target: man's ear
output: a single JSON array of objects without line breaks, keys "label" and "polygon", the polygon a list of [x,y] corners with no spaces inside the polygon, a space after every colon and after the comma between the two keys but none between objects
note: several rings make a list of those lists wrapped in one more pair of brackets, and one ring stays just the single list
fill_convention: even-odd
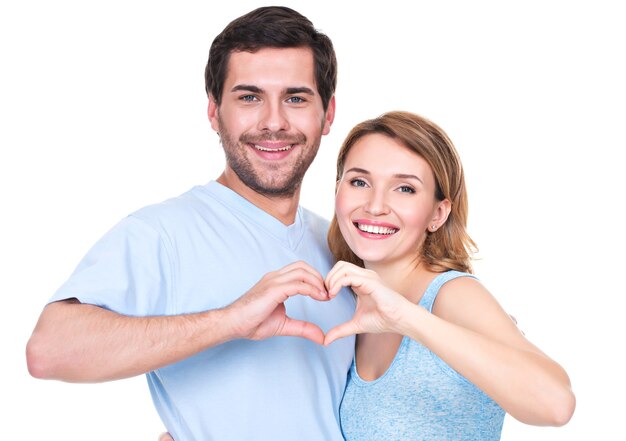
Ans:
[{"label": "man's ear", "polygon": [[324,124],[322,134],[326,135],[330,132],[330,128],[334,120],[336,103],[335,102],[335,96],[333,95],[330,100],[328,107],[326,111]]},{"label": "man's ear", "polygon": [[213,130],[219,133],[218,115],[219,107],[212,95],[209,95],[209,99],[207,113],[211,126]]}]

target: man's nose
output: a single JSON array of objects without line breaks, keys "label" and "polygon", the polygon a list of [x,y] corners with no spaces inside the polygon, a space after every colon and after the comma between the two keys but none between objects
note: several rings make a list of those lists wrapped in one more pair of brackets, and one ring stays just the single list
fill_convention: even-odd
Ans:
[{"label": "man's nose", "polygon": [[289,122],[284,108],[281,103],[274,103],[266,102],[262,109],[261,116],[259,122],[259,130],[263,131],[267,130],[271,132],[285,131],[289,129]]}]

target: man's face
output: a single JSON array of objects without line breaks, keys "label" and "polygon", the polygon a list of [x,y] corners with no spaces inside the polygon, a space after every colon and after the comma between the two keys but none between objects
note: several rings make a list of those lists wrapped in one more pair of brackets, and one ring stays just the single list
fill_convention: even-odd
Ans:
[{"label": "man's face", "polygon": [[236,191],[243,185],[263,195],[285,197],[293,196],[299,188],[305,173],[317,153],[322,135],[328,134],[334,115],[334,99],[329,103],[328,112],[324,111],[315,80],[313,55],[309,48],[265,48],[254,53],[246,52],[233,52],[230,57],[220,105],[211,98],[208,111],[212,126],[220,135],[227,161],[225,173],[227,185]]}]

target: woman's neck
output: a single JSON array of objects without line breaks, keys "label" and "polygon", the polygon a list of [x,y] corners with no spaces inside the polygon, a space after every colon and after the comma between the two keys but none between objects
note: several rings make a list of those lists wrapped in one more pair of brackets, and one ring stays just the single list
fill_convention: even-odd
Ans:
[{"label": "woman's neck", "polygon": [[423,293],[435,274],[424,267],[419,260],[409,262],[383,263],[372,263],[364,262],[365,268],[375,271],[379,276],[385,285],[399,293],[412,302],[416,303],[420,300]]}]

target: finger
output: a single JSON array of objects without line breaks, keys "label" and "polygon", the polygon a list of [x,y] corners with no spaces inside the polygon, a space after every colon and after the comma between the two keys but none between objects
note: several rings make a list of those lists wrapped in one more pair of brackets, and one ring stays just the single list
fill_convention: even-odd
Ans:
[{"label": "finger", "polygon": [[330,298],[332,298],[337,295],[341,288],[346,285],[340,282],[342,278],[353,271],[354,271],[355,266],[346,262],[340,261],[339,260],[327,275],[324,282]]},{"label": "finger", "polygon": [[167,432],[160,434],[158,441],[174,441],[173,437]]},{"label": "finger", "polygon": [[339,261],[335,263],[335,264],[328,273],[326,277],[326,281],[331,279],[338,273],[345,271],[346,266],[351,264],[344,261]]},{"label": "finger", "polygon": [[358,326],[353,321],[349,321],[335,327],[330,330],[326,335],[324,339],[324,345],[327,346],[339,339],[347,336],[356,334],[360,333]]},{"label": "finger", "polygon": [[323,301],[328,301],[329,299],[328,295],[325,289],[322,292],[319,286],[310,284],[305,281],[299,280],[295,280],[283,284],[274,288],[274,290],[278,296],[274,300],[281,303],[287,300],[287,298],[298,295],[302,295],[313,298],[314,300]]},{"label": "finger", "polygon": [[284,274],[290,272],[294,270],[301,270],[306,271],[310,273],[321,280],[323,280],[323,276],[313,267],[305,261],[297,261],[285,266],[277,271],[278,274]]},{"label": "finger", "polygon": [[287,273],[283,274],[276,279],[276,283],[280,283],[290,290],[283,293],[288,296],[299,294],[305,294],[318,300],[328,300],[328,294],[324,282],[319,273],[313,274],[305,270],[299,269],[295,269]]},{"label": "finger", "polygon": [[320,345],[324,343],[324,333],[319,326],[309,322],[293,319],[287,316],[281,329],[276,335],[300,337],[308,339]]},{"label": "finger", "polygon": [[327,287],[329,298],[334,298],[339,292],[343,287],[352,287],[353,290],[359,288],[364,282],[364,277],[359,274],[355,274],[351,272],[353,270],[349,270],[343,273],[338,273],[334,275],[329,287]]},{"label": "finger", "polygon": [[355,265],[347,262],[341,262],[341,265],[336,265],[326,278],[325,282],[330,295],[331,289],[335,295],[342,287],[346,286],[359,287],[371,280],[373,272],[364,268]]},{"label": "finger", "polygon": [[297,261],[286,266],[276,271],[266,274],[264,278],[267,283],[286,283],[293,280],[302,280],[317,287],[321,296],[326,297],[324,300],[327,299],[327,293],[322,275],[314,268],[305,262],[303,261]]}]

